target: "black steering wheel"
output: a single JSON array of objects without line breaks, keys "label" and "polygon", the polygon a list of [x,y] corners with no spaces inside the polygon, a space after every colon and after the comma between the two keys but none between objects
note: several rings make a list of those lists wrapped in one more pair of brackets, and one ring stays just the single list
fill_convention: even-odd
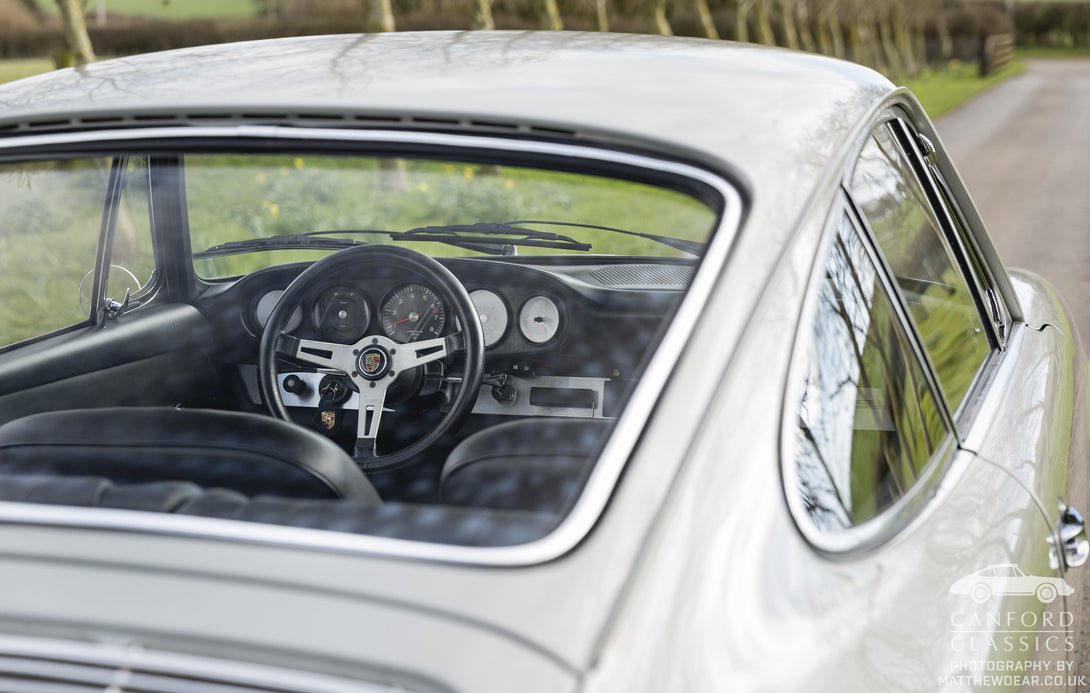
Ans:
[{"label": "black steering wheel", "polygon": [[[464,420],[475,403],[484,373],[484,339],[478,314],[466,290],[451,272],[435,260],[419,252],[393,245],[362,245],[345,249],[316,262],[304,271],[286,288],[267,321],[260,344],[258,370],[258,385],[263,402],[273,416],[290,421],[278,381],[277,361],[282,358],[343,373],[360,396],[354,458],[363,471],[383,471],[403,466]],[[380,334],[366,334],[352,345],[298,338],[284,332],[290,317],[305,298],[337,276],[366,276],[370,268],[391,268],[409,270],[436,291],[457,318],[458,331],[440,337],[402,344]],[[464,352],[465,372],[446,412],[428,432],[404,448],[380,455],[375,447],[388,391],[398,375],[458,352]]]}]

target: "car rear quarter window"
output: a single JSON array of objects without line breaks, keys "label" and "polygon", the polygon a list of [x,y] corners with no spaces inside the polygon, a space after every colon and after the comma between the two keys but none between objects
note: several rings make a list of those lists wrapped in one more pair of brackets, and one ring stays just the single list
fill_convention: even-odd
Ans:
[{"label": "car rear quarter window", "polygon": [[912,169],[907,156],[888,124],[882,124],[873,131],[863,148],[850,179],[851,192],[895,277],[951,409],[957,409],[991,349],[978,308],[965,275],[919,180]]},{"label": "car rear quarter window", "polygon": [[793,435],[793,488],[787,489],[806,516],[805,521],[822,533],[843,531],[871,520],[898,501],[922,476],[947,435],[935,393],[911,344],[911,339],[871,249],[847,213],[839,220],[818,286],[813,317],[800,334],[801,358],[796,385],[801,393],[795,403]]}]

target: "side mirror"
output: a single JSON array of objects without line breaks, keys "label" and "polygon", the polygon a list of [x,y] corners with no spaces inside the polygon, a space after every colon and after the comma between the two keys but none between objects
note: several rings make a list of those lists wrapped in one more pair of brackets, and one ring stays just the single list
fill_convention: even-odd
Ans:
[{"label": "side mirror", "polygon": [[[123,293],[124,299],[119,302],[111,297],[107,297],[101,307],[106,318],[115,317],[124,311],[128,304],[130,295],[137,293],[142,287],[140,282],[132,272],[123,266],[111,264],[108,285],[108,290],[112,293]],[[91,295],[93,282],[88,281],[95,275],[93,269],[86,273],[81,282],[79,289],[79,305],[84,316],[90,318],[93,299]]]}]

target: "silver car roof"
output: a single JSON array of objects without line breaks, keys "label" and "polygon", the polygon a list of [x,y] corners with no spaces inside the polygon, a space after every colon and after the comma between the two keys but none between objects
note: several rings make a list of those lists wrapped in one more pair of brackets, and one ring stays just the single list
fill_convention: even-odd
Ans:
[{"label": "silver car roof", "polygon": [[117,59],[50,73],[0,87],[0,136],[43,127],[94,127],[116,121],[211,116],[306,117],[392,119],[409,126],[489,125],[524,129],[544,128],[552,134],[648,145],[739,172],[758,189],[764,176],[773,184],[787,166],[822,164],[859,118],[894,87],[884,77],[857,65],[818,56],[721,41],[613,34],[550,32],[408,32],[387,34],[302,37],[199,47]]}]

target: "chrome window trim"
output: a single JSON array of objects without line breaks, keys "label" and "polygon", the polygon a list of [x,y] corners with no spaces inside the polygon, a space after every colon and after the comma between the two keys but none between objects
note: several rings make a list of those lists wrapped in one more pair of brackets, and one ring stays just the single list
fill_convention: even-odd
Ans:
[{"label": "chrome window trim", "polygon": [[959,267],[971,285],[980,318],[987,332],[992,349],[1002,349],[1004,344],[1003,336],[999,334],[990,312],[988,291],[995,283],[986,265],[981,262],[971,237],[964,230],[964,224],[958,222],[946,201],[937,168],[938,154],[936,149],[934,163],[930,163],[920,148],[918,137],[923,136],[903,114],[893,121],[895,128],[900,130],[902,139],[899,143],[902,148],[917,179],[940,226],[948,236],[946,241],[951,242]]},{"label": "chrome window trim", "polygon": [[[823,235],[807,285],[803,306],[795,332],[781,417],[780,436],[780,464],[786,501],[795,525],[804,539],[816,550],[829,558],[846,558],[870,550],[888,541],[915,519],[934,495],[959,450],[948,407],[930,363],[920,351],[921,345],[899,291],[871,235],[847,190],[842,186],[826,220]],[[947,432],[915,482],[900,498],[869,520],[849,528],[834,532],[824,531],[811,522],[798,493],[798,478],[794,455],[794,431],[797,424],[796,407],[801,395],[801,373],[806,363],[805,351],[812,339],[811,328],[816,315],[816,303],[833,240],[843,219],[849,221],[860,238],[876,270],[893,312],[906,336],[911,352],[923,372]]]},{"label": "chrome window trim", "polygon": [[[947,242],[956,241],[952,246],[960,269],[971,287],[980,319],[989,342],[989,352],[978,368],[965,394],[951,414],[959,441],[964,442],[980,409],[981,402],[987,393],[987,385],[994,380],[996,370],[1008,343],[1010,330],[1009,312],[997,291],[995,279],[990,268],[984,260],[963,216],[958,212],[961,222],[956,219],[949,203],[952,197],[937,165],[938,153],[936,149],[934,164],[928,163],[916,138],[923,135],[903,110],[898,108],[896,117],[890,124],[902,132],[903,140],[898,143],[905,151],[909,165],[928,199],[928,203],[941,228],[947,236]],[[989,308],[989,300],[996,300],[1009,321],[1004,324],[1005,334],[1000,334]],[[923,346],[918,332],[915,337]]]},{"label": "chrome window trim", "polygon": [[1012,325],[1006,348],[986,367],[986,378],[982,378],[982,386],[973,404],[974,414],[972,424],[967,427],[962,442],[963,449],[974,452],[981,450],[992,424],[999,417],[999,413],[1006,404],[1004,400],[1005,394],[1010,388],[1014,375],[1011,367],[1007,367],[1008,362],[1017,363],[1023,350],[1027,324],[1020,322],[1016,322]]},{"label": "chrome window trim", "polygon": [[[954,163],[948,155],[938,160],[934,167],[938,174],[936,181],[940,186],[948,204],[965,224],[965,236],[970,240],[980,264],[991,275],[992,284],[1008,314],[1008,330],[1022,318],[1021,306],[1007,275],[1006,269],[986,231],[986,225],[974,206],[970,195]],[[887,111],[904,120],[916,134],[926,136],[931,143],[940,143],[942,139],[915,96],[904,87],[900,87],[886,99]]]},{"label": "chrome window trim", "polygon": [[109,509],[0,502],[0,522],[147,533],[460,564],[505,567],[536,565],[561,557],[580,544],[600,518],[674,368],[681,355],[727,259],[742,220],[742,196],[725,175],[677,161],[586,144],[574,144],[484,136],[410,131],[324,129],[258,125],[175,127],[134,130],[33,135],[0,140],[0,155],[38,148],[96,144],[118,144],[158,140],[178,143],[205,138],[284,140],[432,146],[450,151],[465,150],[512,152],[585,161],[589,166],[608,164],[688,179],[706,186],[721,196],[723,212],[706,252],[677,311],[606,444],[577,502],[559,525],[545,537],[526,544],[507,547],[468,547],[240,521]]}]

